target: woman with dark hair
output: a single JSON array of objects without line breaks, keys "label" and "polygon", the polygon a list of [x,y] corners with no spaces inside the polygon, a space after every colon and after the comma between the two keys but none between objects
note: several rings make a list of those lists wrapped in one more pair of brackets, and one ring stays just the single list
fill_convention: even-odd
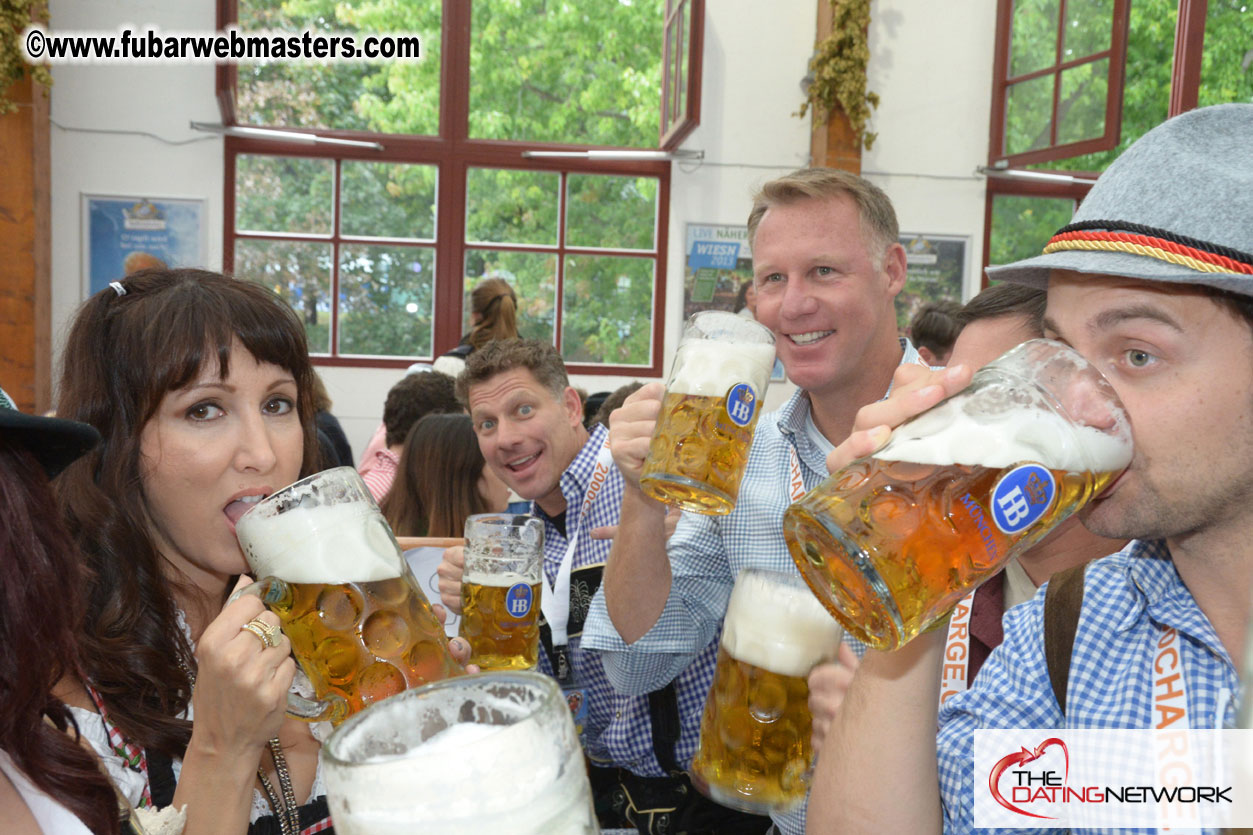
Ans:
[{"label": "woman with dark hair", "polygon": [[74,318],[64,353],[59,414],[94,426],[104,439],[99,447],[69,467],[56,483],[62,514],[89,570],[86,615],[80,638],[83,681],[62,694],[114,781],[133,804],[186,808],[187,832],[293,833],[328,820],[317,764],[319,745],[307,725],[285,717],[286,696],[296,671],[285,636],[274,647],[244,629],[253,621],[276,628],[278,619],[250,595],[224,605],[247,567],[233,530],[236,520],[259,499],[318,469],[313,374],[300,321],[276,296],[258,285],[199,270],[142,270],[89,298]]},{"label": "woman with dark hair", "polygon": [[502,278],[489,277],[480,280],[471,293],[471,330],[463,338],[457,347],[436,359],[433,365],[435,369],[455,378],[464,367],[465,358],[471,353],[493,340],[517,338],[517,299],[513,288]]},{"label": "woman with dark hair", "polygon": [[113,788],[90,752],[77,742],[78,730],[67,706],[52,693],[57,682],[78,675],[79,654],[75,635],[82,609],[80,565],[72,542],[62,527],[48,479],[98,441],[98,434],[82,423],[23,415],[0,389],[0,816],[6,833],[119,833],[119,807]]},{"label": "woman with dark hair", "polygon": [[748,279],[741,284],[734,303],[733,312],[750,319],[755,319],[756,307],[756,289],[753,279]]},{"label": "woman with dark hair", "polygon": [[470,418],[463,414],[433,414],[421,418],[409,432],[401,456],[397,477],[380,508],[397,536],[459,537],[463,535],[466,518],[472,514],[504,511],[508,503],[509,489],[484,462]]}]

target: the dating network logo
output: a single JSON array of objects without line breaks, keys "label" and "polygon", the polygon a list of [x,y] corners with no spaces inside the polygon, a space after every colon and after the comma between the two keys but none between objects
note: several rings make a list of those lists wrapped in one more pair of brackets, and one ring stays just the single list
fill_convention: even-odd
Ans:
[{"label": "the dating network logo", "polygon": [[[1194,730],[1186,729],[1030,729],[975,730],[974,763],[975,772],[974,823],[977,828],[1012,828],[1027,825],[1037,828],[1094,828],[1137,827],[1218,829],[1224,826],[1247,826],[1253,822],[1253,789],[1237,787],[1237,776],[1253,767],[1253,735],[1253,731]],[[987,781],[981,789],[980,777]]]}]

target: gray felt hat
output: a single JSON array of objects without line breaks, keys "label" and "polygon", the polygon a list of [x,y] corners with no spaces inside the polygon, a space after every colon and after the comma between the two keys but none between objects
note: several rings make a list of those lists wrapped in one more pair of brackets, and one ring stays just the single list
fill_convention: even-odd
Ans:
[{"label": "gray felt hat", "polygon": [[1129,147],[1100,177],[1074,215],[1073,221],[1054,236],[1042,255],[1004,266],[986,268],[988,278],[1045,287],[1051,269],[1212,286],[1253,296],[1253,104],[1227,104],[1192,110],[1157,126]]}]

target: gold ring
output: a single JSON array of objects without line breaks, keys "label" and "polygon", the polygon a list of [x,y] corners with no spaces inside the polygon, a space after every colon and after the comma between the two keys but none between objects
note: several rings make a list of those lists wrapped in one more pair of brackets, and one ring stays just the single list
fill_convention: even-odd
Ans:
[{"label": "gold ring", "polygon": [[247,623],[240,627],[241,631],[247,631],[256,636],[262,643],[264,647],[269,648],[278,646],[278,637],[279,631],[278,627],[270,625],[258,617],[253,619]]}]

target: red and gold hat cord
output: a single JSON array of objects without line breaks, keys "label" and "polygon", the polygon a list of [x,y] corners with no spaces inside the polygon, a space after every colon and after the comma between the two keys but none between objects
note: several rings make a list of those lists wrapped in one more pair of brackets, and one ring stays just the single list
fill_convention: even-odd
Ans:
[{"label": "red and gold hat cord", "polygon": [[1253,255],[1227,247],[1174,234],[1168,231],[1120,221],[1095,220],[1077,223],[1064,227],[1053,236],[1042,252],[1047,254],[1059,251],[1077,250],[1118,252],[1149,257],[1206,273],[1233,273],[1253,275]]}]

